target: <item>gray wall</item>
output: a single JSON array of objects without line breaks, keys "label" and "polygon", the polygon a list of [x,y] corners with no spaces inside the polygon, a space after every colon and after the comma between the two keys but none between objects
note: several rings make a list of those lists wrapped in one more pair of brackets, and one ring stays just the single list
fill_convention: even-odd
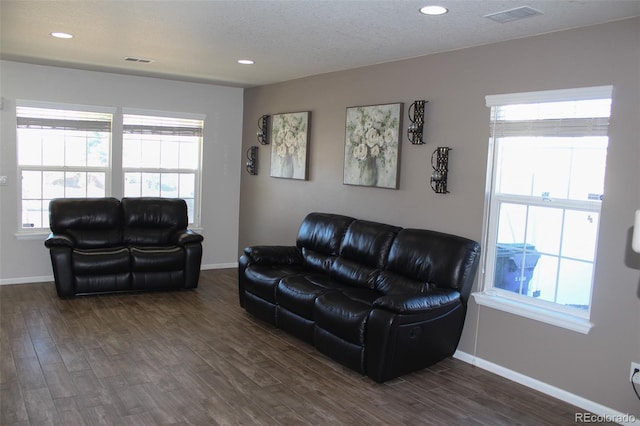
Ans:
[{"label": "gray wall", "polygon": [[[254,244],[292,244],[301,219],[310,211],[336,212],[402,226],[435,229],[481,240],[488,137],[489,109],[485,107],[484,95],[614,84],[614,93],[604,199],[591,318],[595,326],[587,336],[471,303],[459,350],[621,412],[640,416],[640,407],[628,380],[630,361],[640,362],[640,256],[630,252],[629,234],[635,209],[640,208],[640,19],[633,19],[544,35],[312,77],[245,90],[244,102],[243,152],[256,143],[257,119],[263,114],[311,110],[309,181],[298,181],[269,177],[270,146],[259,146],[259,176],[251,176],[243,172],[241,182],[239,248]],[[393,190],[342,185],[345,109],[350,106],[405,102],[405,111],[414,99],[427,99],[426,146],[411,146],[404,138],[401,155],[400,190]],[[428,186],[430,154],[436,146],[451,146],[449,195],[435,195]]]},{"label": "gray wall", "polygon": [[[235,88],[67,69],[1,61],[0,66],[0,78],[3,106],[0,116],[0,174],[8,176],[8,186],[0,186],[0,283],[27,282],[45,280],[52,276],[49,255],[43,244],[44,236],[40,235],[28,240],[18,240],[15,236],[19,224],[17,207],[19,200],[16,163],[16,134],[15,101],[19,99],[118,107],[118,114],[125,107],[167,111],[206,114],[203,154],[202,230],[204,237],[203,267],[233,266],[237,261],[238,217],[241,154],[239,147],[241,142],[243,89]],[[113,140],[113,158],[121,157],[121,137],[114,131]],[[122,197],[122,183],[120,178],[113,187],[113,196]],[[119,170],[114,170],[114,177],[120,176]]]}]

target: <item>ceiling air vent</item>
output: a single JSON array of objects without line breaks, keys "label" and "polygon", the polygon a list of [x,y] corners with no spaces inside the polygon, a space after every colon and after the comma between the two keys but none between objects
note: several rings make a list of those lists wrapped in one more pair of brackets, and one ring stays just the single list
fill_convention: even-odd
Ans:
[{"label": "ceiling air vent", "polygon": [[500,23],[504,23],[522,19],[542,14],[542,12],[527,6],[522,6],[524,7],[520,7],[508,10],[494,13],[486,15],[484,17]]},{"label": "ceiling air vent", "polygon": [[148,64],[154,62],[154,61],[150,59],[131,57],[125,57],[124,61],[131,62],[143,63]]}]

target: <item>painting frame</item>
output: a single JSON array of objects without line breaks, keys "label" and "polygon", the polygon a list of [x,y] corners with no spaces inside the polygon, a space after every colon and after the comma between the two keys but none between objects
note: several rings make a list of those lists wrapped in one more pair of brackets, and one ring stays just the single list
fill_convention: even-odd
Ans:
[{"label": "painting frame", "polygon": [[395,189],[399,188],[401,136],[404,103],[400,102],[383,104],[348,107],[346,111],[343,180],[344,185],[351,185]]},{"label": "painting frame", "polygon": [[271,156],[270,177],[303,180],[308,180],[309,135],[311,112],[309,111],[273,114],[271,117]]}]

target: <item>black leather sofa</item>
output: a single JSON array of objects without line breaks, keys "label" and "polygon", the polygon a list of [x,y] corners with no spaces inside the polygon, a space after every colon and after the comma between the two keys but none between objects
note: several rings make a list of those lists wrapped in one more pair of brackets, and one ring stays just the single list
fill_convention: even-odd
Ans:
[{"label": "black leather sofa", "polygon": [[300,226],[295,246],[256,246],[245,248],[239,260],[239,304],[250,313],[313,345],[322,353],[344,365],[380,383],[433,364],[453,354],[458,344],[465,318],[467,303],[479,261],[480,247],[477,242],[457,236],[428,230],[408,229],[326,213],[310,213]]},{"label": "black leather sofa", "polygon": [[61,297],[85,294],[197,288],[201,264],[203,236],[188,229],[187,204],[181,199],[143,197],[118,199],[114,198],[55,199],[50,202],[49,210],[51,234],[45,241],[45,246],[49,248],[57,293]]}]

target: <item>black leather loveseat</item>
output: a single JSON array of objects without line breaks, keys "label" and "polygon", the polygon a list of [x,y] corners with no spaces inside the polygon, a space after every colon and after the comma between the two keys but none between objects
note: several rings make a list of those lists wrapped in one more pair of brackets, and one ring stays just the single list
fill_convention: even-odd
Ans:
[{"label": "black leather loveseat", "polygon": [[49,248],[57,293],[60,297],[95,293],[196,288],[199,280],[203,237],[187,228],[187,207],[184,199],[144,198],[112,198],[66,199],[52,199],[49,208],[51,233],[44,245]]},{"label": "black leather loveseat", "polygon": [[408,229],[326,213],[310,213],[299,227],[296,246],[256,246],[245,248],[239,262],[239,304],[250,313],[312,344],[322,353],[378,382],[382,382],[428,366],[453,354],[459,341],[465,317],[467,303],[479,260],[480,247],[478,243],[462,237],[426,230]]}]

